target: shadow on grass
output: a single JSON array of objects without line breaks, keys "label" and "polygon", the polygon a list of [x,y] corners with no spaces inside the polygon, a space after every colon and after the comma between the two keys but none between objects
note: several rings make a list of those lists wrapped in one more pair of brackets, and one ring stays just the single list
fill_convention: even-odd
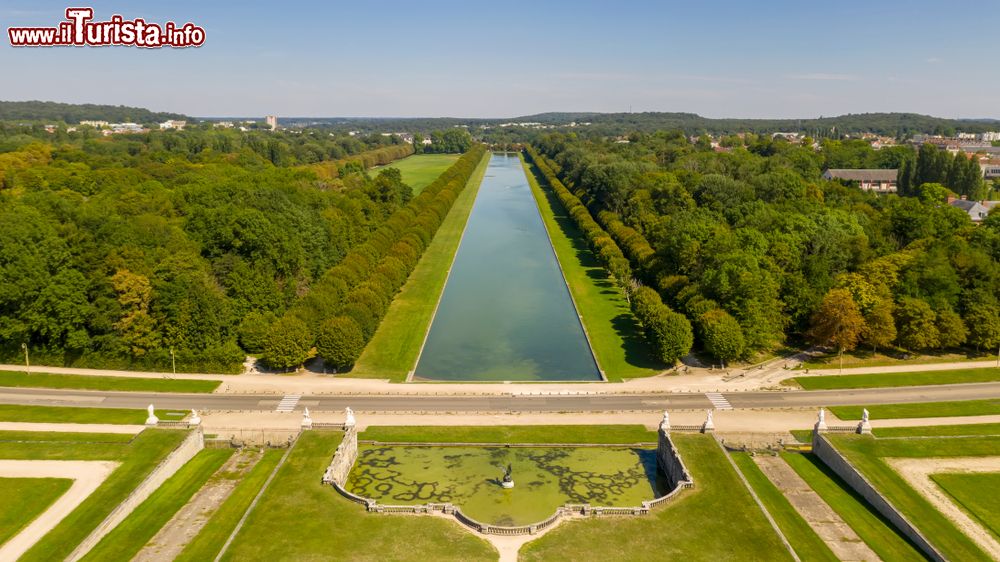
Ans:
[{"label": "shadow on grass", "polygon": [[647,449],[633,448],[632,451],[636,454],[649,482],[653,492],[653,499],[663,496],[671,491],[668,480],[665,474],[659,467],[656,450]]}]

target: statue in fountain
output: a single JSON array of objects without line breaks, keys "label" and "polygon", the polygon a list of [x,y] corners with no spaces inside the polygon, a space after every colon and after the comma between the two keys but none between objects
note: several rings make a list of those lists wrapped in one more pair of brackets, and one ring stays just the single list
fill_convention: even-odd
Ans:
[{"label": "statue in fountain", "polygon": [[148,416],[144,424],[148,426],[153,426],[157,425],[159,420],[155,413],[154,404],[149,404],[147,408]]},{"label": "statue in fountain", "polygon": [[511,489],[515,486],[512,477],[512,465],[509,463],[507,467],[504,471],[501,483],[502,487],[506,489]]},{"label": "statue in fountain", "polygon": [[345,407],[345,417],[344,428],[347,429],[355,427],[356,423],[355,417],[353,411],[350,407]]}]

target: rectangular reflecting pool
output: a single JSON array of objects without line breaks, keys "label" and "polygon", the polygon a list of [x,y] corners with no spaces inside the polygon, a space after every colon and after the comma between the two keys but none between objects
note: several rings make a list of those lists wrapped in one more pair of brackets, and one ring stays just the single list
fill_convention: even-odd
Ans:
[{"label": "rectangular reflecting pool", "polygon": [[529,381],[601,380],[601,376],[557,261],[519,158],[517,154],[493,154],[491,158],[414,373],[414,379],[456,381]]}]

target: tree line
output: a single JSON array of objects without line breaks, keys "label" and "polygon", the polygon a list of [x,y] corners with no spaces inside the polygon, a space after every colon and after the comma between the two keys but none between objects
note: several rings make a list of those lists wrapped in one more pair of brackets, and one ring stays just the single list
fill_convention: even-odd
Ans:
[{"label": "tree line", "polygon": [[898,171],[897,188],[901,195],[918,196],[939,201],[946,195],[948,190],[971,200],[980,200],[986,198],[987,190],[977,156],[960,151],[953,155],[929,143],[921,146],[915,155],[904,160]]},{"label": "tree line", "polygon": [[651,135],[634,134],[628,144],[561,134],[541,135],[535,144],[560,180],[600,222],[629,259],[634,275],[690,320],[699,349],[722,361],[751,358],[788,341],[830,342],[822,322],[832,316],[827,310],[853,310],[841,290],[848,291],[859,313],[852,322],[860,346],[927,350],[961,347],[984,350],[1000,345],[1000,215],[991,216],[979,227],[973,225],[966,214],[938,200],[894,195],[877,195],[822,179],[821,171],[829,160],[868,161],[914,157],[903,149],[879,155],[873,149],[835,141],[821,143],[820,149],[767,140],[721,152],[703,143],[690,141],[680,132],[661,131]]},{"label": "tree line", "polygon": [[531,161],[542,175],[546,183],[553,189],[566,211],[573,219],[584,234],[591,249],[615,280],[629,302],[632,312],[643,327],[644,336],[658,359],[669,365],[673,365],[690,351],[693,341],[691,325],[683,315],[675,312],[662,302],[660,295],[654,290],[635,284],[630,263],[614,239],[600,226],[580,200],[563,185],[546,161],[532,146],[526,146],[525,151]]},{"label": "tree line", "polygon": [[262,350],[266,361],[276,368],[292,368],[309,359],[313,346],[326,363],[337,368],[348,368],[353,365],[377,329],[396,294],[405,282],[485,154],[484,145],[475,145],[416,197],[386,220],[366,241],[353,249],[335,266],[330,269],[281,318],[269,323],[269,318],[256,318],[246,329],[262,335]]}]

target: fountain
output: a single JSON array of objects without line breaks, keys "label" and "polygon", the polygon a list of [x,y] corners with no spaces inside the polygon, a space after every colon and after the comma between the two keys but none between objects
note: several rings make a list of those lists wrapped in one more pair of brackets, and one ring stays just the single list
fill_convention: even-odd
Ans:
[{"label": "fountain", "polygon": [[502,476],[501,486],[506,489],[511,489],[515,486],[512,477],[512,467],[509,463],[507,467],[504,471],[503,478]]}]

